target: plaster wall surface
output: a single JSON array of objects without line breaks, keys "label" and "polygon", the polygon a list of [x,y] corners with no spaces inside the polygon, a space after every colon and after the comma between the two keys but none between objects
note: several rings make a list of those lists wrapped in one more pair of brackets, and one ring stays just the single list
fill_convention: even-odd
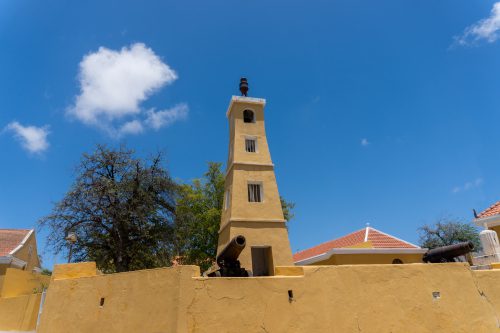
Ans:
[{"label": "plaster wall surface", "polygon": [[494,230],[496,232],[498,237],[500,238],[500,226],[492,226],[494,227],[490,227],[487,229]]},{"label": "plaster wall surface", "polygon": [[[272,164],[272,162],[266,136],[264,121],[264,105],[260,103],[247,103],[239,101],[240,102],[234,103],[229,115],[230,128],[232,126],[234,127],[230,129],[230,144],[234,144],[233,158],[233,162]],[[257,153],[247,153],[245,150],[245,138],[252,137],[257,138]],[[255,123],[245,123],[243,120],[243,111],[248,109],[253,111],[255,116]]]},{"label": "plaster wall surface", "polygon": [[[275,175],[265,131],[264,114],[265,100],[252,98],[232,96],[227,115],[229,120],[229,152],[225,183],[224,208],[222,212],[217,253],[220,254],[222,250],[235,235],[243,235],[246,239],[246,248],[238,258],[246,269],[252,270],[251,264],[252,260],[251,247],[271,247],[272,257],[268,262],[273,262],[274,266],[292,265],[293,261]],[[258,189],[259,199],[252,199],[259,202],[250,202],[249,184],[261,185]],[[255,152],[246,152],[245,143],[246,138],[256,140]],[[254,117],[250,122],[245,122],[244,115],[245,110],[250,111]],[[257,254],[254,259],[259,261]]]},{"label": "plaster wall surface", "polygon": [[33,232],[28,239],[24,245],[17,251],[12,255],[15,257],[26,262],[25,270],[30,272],[36,267],[40,268],[40,263],[39,258],[37,252],[37,245],[36,241],[35,232]]},{"label": "plaster wall surface", "polygon": [[13,268],[8,268],[6,273],[4,276],[0,291],[0,297],[4,298],[20,296],[21,295],[27,295],[35,293],[41,293],[44,287],[46,287],[49,285],[50,277],[43,275],[33,273]]},{"label": "plaster wall surface", "polygon": [[44,288],[49,285],[49,277],[13,268],[8,268],[0,281],[0,330],[16,330],[23,331],[35,329],[41,298],[41,294]]},{"label": "plaster wall surface", "polygon": [[[248,270],[252,270],[251,250],[252,246],[264,246],[272,244],[272,248],[271,248],[273,260],[281,265],[293,265],[293,260],[289,243],[284,241],[288,239],[288,231],[284,222],[264,222],[266,221],[256,222],[243,221],[241,222],[231,222],[231,228],[226,228],[227,232],[218,237],[227,237],[229,240],[239,235],[245,235],[248,246],[246,246],[239,257],[240,262],[242,267]],[[262,232],[263,229],[268,232]]]},{"label": "plaster wall surface", "polygon": [[0,298],[0,331],[30,331],[35,329],[41,298],[41,294],[31,294],[29,295],[25,295],[7,298]]},{"label": "plaster wall surface", "polygon": [[333,254],[329,259],[315,263],[313,265],[348,265],[371,264],[392,264],[394,259],[398,259],[402,260],[404,264],[413,263],[422,263],[423,254],[407,254],[403,253],[377,254],[370,253],[368,254]]},{"label": "plaster wall surface", "polygon": [[[195,265],[71,279],[54,279],[48,292],[38,333],[81,332],[253,332],[413,332],[468,332],[500,332],[499,323],[500,289],[495,281],[500,280],[500,271],[492,271],[487,274],[475,274],[465,263],[448,264],[367,265],[345,266],[310,266],[276,269],[283,276],[243,278],[199,278],[199,270]],[[100,306],[100,298],[105,298],[104,306]],[[294,296],[289,299],[289,290]]]}]

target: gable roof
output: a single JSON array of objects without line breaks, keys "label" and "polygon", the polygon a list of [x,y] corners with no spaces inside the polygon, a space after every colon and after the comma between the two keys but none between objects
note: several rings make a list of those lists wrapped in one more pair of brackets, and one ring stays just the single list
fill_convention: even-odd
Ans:
[{"label": "gable roof", "polygon": [[497,202],[478,214],[478,219],[485,218],[500,214],[500,201]]},{"label": "gable roof", "polygon": [[302,261],[314,257],[324,254],[333,249],[359,247],[368,248],[363,244],[367,244],[369,248],[374,249],[420,249],[420,247],[414,244],[405,241],[371,227],[367,227],[362,229],[341,237],[298,252],[293,255],[294,262]]},{"label": "gable roof", "polygon": [[0,257],[1,257],[13,254],[14,252],[18,250],[18,247],[22,246],[29,236],[33,233],[34,229],[0,229]]}]

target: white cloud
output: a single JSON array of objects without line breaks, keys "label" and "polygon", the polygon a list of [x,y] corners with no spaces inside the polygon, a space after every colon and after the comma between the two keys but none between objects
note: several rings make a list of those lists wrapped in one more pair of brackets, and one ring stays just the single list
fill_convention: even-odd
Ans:
[{"label": "white cloud", "polygon": [[185,103],[181,103],[169,109],[160,111],[149,110],[147,113],[147,117],[145,121],[146,124],[153,129],[158,130],[162,127],[167,126],[178,120],[186,119],[188,112],[188,107]]},{"label": "white cloud", "polygon": [[489,17],[481,20],[474,24],[466,28],[462,35],[455,37],[455,42],[460,45],[468,45],[473,44],[481,40],[485,40],[490,43],[495,42],[500,36],[499,32],[500,30],[500,2],[496,2],[493,6]]},{"label": "white cloud", "polygon": [[[173,83],[178,77],[176,72],[160,59],[152,50],[141,43],[137,43],[128,47],[124,47],[120,50],[111,50],[102,46],[96,52],[87,54],[79,64],[79,74],[80,92],[76,99],[74,105],[69,108],[67,113],[86,124],[95,126],[104,130],[112,135],[118,136],[126,134],[138,134],[144,130],[143,121],[144,117],[150,118],[150,113],[144,111],[140,104],[146,100],[154,93],[164,86]],[[165,114],[165,118],[170,118]],[[170,123],[177,119],[172,119]]]},{"label": "white cloud", "polygon": [[456,186],[452,189],[452,193],[456,194],[460,192],[467,191],[481,186],[483,183],[484,182],[482,178],[477,178],[473,181],[469,181],[464,184],[460,186]]},{"label": "white cloud", "polygon": [[138,134],[142,133],[144,129],[141,122],[137,120],[134,120],[127,122],[120,127],[118,134],[118,136],[122,136],[128,134]]},{"label": "white cloud", "polygon": [[47,138],[49,131],[48,126],[41,127],[31,126],[22,126],[18,121],[14,121],[6,126],[5,130],[13,132],[16,139],[20,141],[22,146],[31,153],[41,153],[48,149],[49,145]]},{"label": "white cloud", "polygon": [[365,147],[371,144],[370,143],[368,140],[369,139],[364,138],[362,139],[361,140],[361,145]]}]

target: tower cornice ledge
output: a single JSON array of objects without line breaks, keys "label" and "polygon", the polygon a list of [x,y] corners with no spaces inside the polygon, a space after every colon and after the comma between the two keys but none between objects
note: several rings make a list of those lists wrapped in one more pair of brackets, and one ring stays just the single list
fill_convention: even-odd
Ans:
[{"label": "tower cornice ledge", "polygon": [[236,165],[243,165],[256,166],[260,166],[265,167],[274,168],[274,164],[272,163],[266,163],[248,162],[240,162],[234,161],[236,162],[231,163],[227,169],[226,172],[226,176],[232,168]]},{"label": "tower cornice ledge", "polygon": [[275,224],[277,223],[282,224],[286,224],[288,220],[282,219],[262,219],[242,218],[232,218],[219,228],[219,233],[220,233],[227,227],[233,223],[243,222],[250,223],[270,223]]},{"label": "tower cornice ledge", "polygon": [[266,102],[266,100],[261,98],[248,97],[242,96],[232,96],[228,109],[227,108],[226,116],[229,117],[230,112],[234,103],[236,102],[252,104],[260,105],[265,106]]}]

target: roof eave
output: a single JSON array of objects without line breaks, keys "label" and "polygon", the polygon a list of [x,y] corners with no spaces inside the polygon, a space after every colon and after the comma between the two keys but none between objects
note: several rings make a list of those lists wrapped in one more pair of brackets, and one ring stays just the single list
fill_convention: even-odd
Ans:
[{"label": "roof eave", "polygon": [[8,256],[1,256],[0,259],[0,264],[5,264],[12,265],[18,268],[24,268],[27,264],[27,262],[17,258],[10,255],[6,255]]},{"label": "roof eave", "polygon": [[14,254],[18,251],[23,247],[30,237],[34,232],[34,229],[31,229],[23,239],[20,244],[11,251],[10,250],[9,255],[13,255]]},{"label": "roof eave", "polygon": [[425,248],[336,248],[328,251],[322,254],[308,258],[296,261],[295,264],[298,265],[306,265],[316,263],[328,259],[335,254],[424,254],[429,249]]},{"label": "roof eave", "polygon": [[498,214],[496,215],[490,216],[482,218],[477,218],[473,220],[473,223],[477,225],[478,226],[484,227],[484,226],[488,227],[492,227],[500,225],[500,215]]}]

